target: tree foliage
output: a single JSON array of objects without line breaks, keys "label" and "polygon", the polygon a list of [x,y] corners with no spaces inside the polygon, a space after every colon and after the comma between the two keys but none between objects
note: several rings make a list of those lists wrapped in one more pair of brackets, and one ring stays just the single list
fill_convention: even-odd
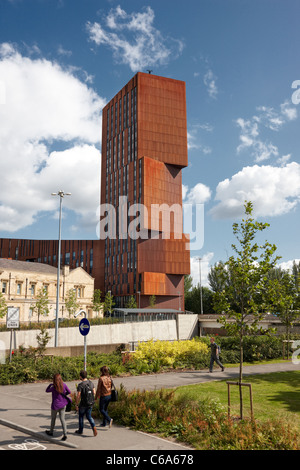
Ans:
[{"label": "tree foliage", "polygon": [[[275,313],[280,319],[281,323],[286,327],[286,340],[290,340],[290,331],[295,321],[297,321],[300,315],[300,306],[299,283],[299,277],[295,273],[296,264],[294,261],[293,273],[277,268],[271,271],[269,276],[273,291],[273,309]],[[289,356],[289,348],[287,348],[288,354]]]},{"label": "tree foliage", "polygon": [[93,304],[92,302],[93,310],[94,310],[98,313],[96,314],[99,315],[99,311],[103,308],[104,303],[102,301],[102,293],[100,289],[96,289],[94,290],[93,299]]},{"label": "tree foliage", "polygon": [[38,318],[38,323],[40,320],[40,315],[45,316],[49,315],[49,301],[47,292],[45,288],[41,288],[38,292],[36,297],[36,301],[35,304],[31,305],[31,308],[32,312],[37,312]]},{"label": "tree foliage", "polygon": [[109,316],[111,316],[112,310],[115,304],[114,299],[113,301],[113,296],[109,290],[105,296],[104,304],[103,306],[105,314],[107,311],[109,314]]},{"label": "tree foliage", "polygon": [[[199,283],[198,286],[194,286],[185,296],[185,309],[194,313],[200,314],[201,310],[200,291]],[[201,287],[202,291],[202,296],[203,314],[214,314],[213,303],[213,292],[206,286]]]},{"label": "tree foliage", "polygon": [[65,306],[69,314],[69,317],[74,316],[77,310],[79,309],[80,305],[77,301],[76,293],[74,289],[70,289],[67,293],[65,299]]},{"label": "tree foliage", "polygon": [[0,318],[3,318],[7,313],[7,305],[4,297],[1,291],[0,293]]},{"label": "tree foliage", "polygon": [[135,298],[132,294],[127,302],[125,307],[129,309],[133,309],[137,308],[137,303]]},{"label": "tree foliage", "polygon": [[279,257],[275,255],[277,247],[266,241],[260,246],[255,240],[259,232],[263,232],[270,224],[256,221],[252,216],[253,207],[251,202],[245,202],[245,215],[240,224],[233,223],[233,233],[237,241],[232,247],[234,254],[225,262],[215,268],[221,281],[222,289],[214,293],[214,307],[217,312],[222,314],[219,320],[230,335],[238,336],[240,341],[240,370],[239,379],[242,383],[243,339],[246,334],[252,334],[258,330],[258,324],[265,314],[273,305],[275,293],[268,275],[270,270],[274,268]]}]

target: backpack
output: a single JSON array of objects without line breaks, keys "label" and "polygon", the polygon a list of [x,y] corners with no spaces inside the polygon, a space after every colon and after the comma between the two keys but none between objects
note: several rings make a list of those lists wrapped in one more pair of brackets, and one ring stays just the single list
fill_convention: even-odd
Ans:
[{"label": "backpack", "polygon": [[82,386],[81,393],[81,400],[82,406],[90,407],[93,406],[95,400],[94,399],[93,387],[90,381],[88,381]]}]

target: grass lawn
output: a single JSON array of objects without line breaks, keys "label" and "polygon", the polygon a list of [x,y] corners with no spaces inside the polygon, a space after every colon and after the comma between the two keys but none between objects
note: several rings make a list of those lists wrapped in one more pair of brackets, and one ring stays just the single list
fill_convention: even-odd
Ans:
[{"label": "grass lawn", "polygon": [[[258,420],[265,421],[269,419],[284,419],[296,426],[300,429],[300,370],[291,372],[279,372],[260,375],[246,376],[243,381],[252,384],[254,418]],[[176,395],[181,396],[193,401],[209,399],[216,399],[223,405],[227,407],[228,399],[227,386],[226,381],[212,381],[212,382],[195,385],[180,387],[176,389]],[[238,391],[239,387],[235,386],[231,386],[231,415],[239,415],[239,404]],[[244,417],[250,416],[249,387],[243,387]]]}]

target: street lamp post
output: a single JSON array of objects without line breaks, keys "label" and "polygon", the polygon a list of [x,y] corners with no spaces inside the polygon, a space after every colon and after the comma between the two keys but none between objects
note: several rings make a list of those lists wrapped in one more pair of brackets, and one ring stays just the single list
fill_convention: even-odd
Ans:
[{"label": "street lamp post", "polygon": [[62,200],[64,196],[71,196],[71,193],[63,193],[65,192],[61,190],[57,192],[59,193],[51,193],[52,196],[59,196],[60,198],[60,202],[59,223],[59,228],[58,249],[57,271],[57,282],[56,303],[56,309],[55,330],[55,347],[59,346],[58,345],[58,332],[59,310],[59,290],[60,276],[61,254],[61,231],[62,209]]}]

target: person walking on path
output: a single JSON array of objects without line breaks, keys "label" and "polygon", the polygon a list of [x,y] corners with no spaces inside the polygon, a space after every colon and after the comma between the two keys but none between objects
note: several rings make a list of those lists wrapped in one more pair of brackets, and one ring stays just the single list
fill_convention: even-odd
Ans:
[{"label": "person walking on path", "polygon": [[101,376],[99,377],[98,384],[96,394],[96,399],[100,396],[99,405],[99,409],[103,417],[103,421],[101,425],[103,427],[105,427],[107,423],[111,429],[111,425],[112,427],[113,420],[108,414],[107,409],[108,411],[108,406],[111,400],[112,379],[111,379],[107,365],[100,368]]},{"label": "person walking on path", "polygon": [[71,392],[68,387],[63,381],[61,375],[58,373],[53,376],[53,383],[48,385],[45,392],[49,393],[52,392],[51,415],[51,421],[50,430],[45,432],[48,436],[53,436],[53,432],[57,415],[58,412],[63,430],[63,436],[62,440],[67,440],[67,428],[65,418],[65,408],[68,403],[69,399],[67,397]]},{"label": "person walking on path", "polygon": [[224,370],[224,367],[220,361],[219,356],[220,351],[220,347],[216,344],[215,339],[216,338],[212,337],[210,339],[211,354],[209,372],[212,373],[213,369],[214,362],[216,362],[221,368],[223,373]]},{"label": "person walking on path", "polygon": [[84,369],[80,373],[80,377],[82,381],[77,387],[76,408],[79,414],[79,429],[75,431],[78,434],[82,434],[84,426],[84,417],[85,415],[92,429],[95,437],[97,433],[94,420],[91,415],[94,402],[95,398],[95,388],[93,382],[87,379],[87,373]]}]

